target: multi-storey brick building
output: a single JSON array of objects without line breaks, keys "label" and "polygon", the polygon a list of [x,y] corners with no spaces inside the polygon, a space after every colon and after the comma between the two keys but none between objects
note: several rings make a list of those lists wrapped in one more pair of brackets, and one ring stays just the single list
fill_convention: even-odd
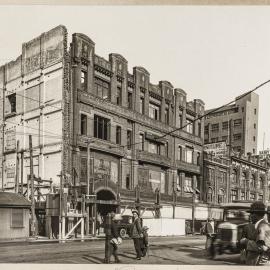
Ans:
[{"label": "multi-storey brick building", "polygon": [[212,143],[220,141],[226,141],[231,147],[234,152],[242,152],[245,156],[247,153],[256,154],[257,152],[258,122],[259,96],[255,93],[250,93],[249,95],[237,97],[234,104],[229,106],[226,106],[221,109],[217,110],[213,109],[205,111],[208,114],[205,118],[205,126],[204,143]]},{"label": "multi-storey brick building", "polygon": [[[107,60],[95,54],[95,44],[90,38],[82,34],[73,34],[69,51],[67,47],[67,31],[62,25],[22,45],[22,54],[18,59],[1,67],[0,72],[2,132],[1,144],[2,176],[2,189],[12,189],[17,186],[26,186],[29,169],[29,148],[28,135],[32,133],[34,154],[34,175],[43,179],[52,179],[54,185],[59,187],[59,175],[61,171],[63,186],[71,189],[69,200],[76,203],[76,197],[86,192],[87,183],[90,178],[90,190],[97,196],[87,202],[94,204],[102,215],[112,210],[128,209],[136,207],[142,210],[144,216],[148,216],[175,217],[191,219],[191,202],[195,192],[199,198],[203,186],[201,174],[204,127],[204,119],[195,120],[204,114],[204,104],[199,98],[188,102],[186,92],[173,86],[169,81],[161,81],[157,84],[150,83],[150,73],[144,67],[134,67],[133,72],[129,73],[127,60],[119,54],[110,54]],[[87,162],[87,153],[90,153],[90,163]],[[16,142],[20,145],[16,151]]]},{"label": "multi-storey brick building", "polygon": [[[190,200],[184,198],[189,197],[195,188],[201,189],[202,182],[200,178],[204,120],[192,121],[204,113],[204,103],[198,99],[188,103],[186,93],[180,89],[175,89],[168,81],[160,81],[157,85],[151,84],[149,71],[142,67],[134,67],[132,75],[128,71],[127,59],[118,54],[110,54],[108,61],[94,54],[95,47],[93,42],[83,34],[74,34],[71,49],[71,58],[73,78],[72,90],[73,96],[73,144],[77,146],[79,151],[73,153],[72,166],[79,176],[74,180],[77,185],[85,182],[87,154],[87,139],[93,139],[90,144],[93,161],[93,175],[98,199],[106,199],[109,191],[111,199],[116,200],[118,191],[121,197],[121,205],[133,205],[134,189],[139,186],[142,205],[153,209],[155,201],[154,195],[157,190],[161,193],[161,202],[170,206],[174,201],[179,203]],[[162,216],[170,216],[169,212],[162,212],[165,208],[160,210]],[[180,212],[176,206],[174,215],[181,216]],[[151,211],[146,210],[145,215],[151,215]],[[171,131],[179,128],[175,133]],[[180,129],[189,123],[187,127]],[[165,134],[171,132],[170,136]]]}]

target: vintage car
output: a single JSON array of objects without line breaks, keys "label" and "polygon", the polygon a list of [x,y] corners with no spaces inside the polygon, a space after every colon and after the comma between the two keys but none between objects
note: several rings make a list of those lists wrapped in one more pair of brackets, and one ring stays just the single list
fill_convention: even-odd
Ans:
[{"label": "vintage car", "polygon": [[216,234],[211,235],[211,241],[208,242],[207,250],[209,257],[214,258],[218,254],[222,254],[227,251],[234,253],[240,252],[240,246],[239,242],[242,237],[243,228],[249,221],[249,215],[248,211],[252,202],[242,202],[236,202],[224,204],[222,206],[223,210],[223,221],[218,224]]},{"label": "vintage car", "polygon": [[[119,234],[121,237],[122,238],[126,238],[124,237],[130,236],[131,232],[132,220],[132,216],[130,215],[125,215],[117,214],[115,215],[116,225]],[[105,225],[104,221],[101,225],[101,229],[102,227],[104,231]]]}]

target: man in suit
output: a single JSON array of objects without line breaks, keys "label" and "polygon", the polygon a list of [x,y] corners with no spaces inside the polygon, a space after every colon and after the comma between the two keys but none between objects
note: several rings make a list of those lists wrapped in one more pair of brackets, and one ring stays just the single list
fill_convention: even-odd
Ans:
[{"label": "man in suit", "polygon": [[251,231],[251,233],[247,242],[247,246],[246,251],[247,249],[246,265],[269,265],[269,261],[270,257],[269,258],[270,238],[270,227],[265,215],[267,212],[265,204],[261,201],[253,202],[249,211],[251,214],[250,218],[254,225],[255,231]]},{"label": "man in suit", "polygon": [[204,231],[206,236],[205,248],[208,256],[211,258],[213,258],[215,256],[214,243],[213,245],[214,237],[214,219],[210,219],[208,218],[204,227]]},{"label": "man in suit", "polygon": [[119,239],[120,241],[119,236],[116,224],[115,215],[115,213],[113,212],[111,212],[111,216],[112,220],[111,225],[111,231],[109,255],[109,262],[112,254],[113,255],[115,259],[115,263],[120,263],[120,261],[118,257],[118,251]]},{"label": "man in suit", "polygon": [[133,240],[136,253],[136,258],[137,260],[141,260],[142,255],[141,248],[141,240],[139,240],[143,237],[142,233],[142,229],[141,222],[139,217],[139,213],[137,210],[133,210],[132,212],[133,216],[133,222],[131,230],[131,237]]}]

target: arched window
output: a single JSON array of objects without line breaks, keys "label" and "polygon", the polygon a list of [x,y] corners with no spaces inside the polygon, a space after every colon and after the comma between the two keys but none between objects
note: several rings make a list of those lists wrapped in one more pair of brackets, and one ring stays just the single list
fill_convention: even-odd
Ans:
[{"label": "arched window", "polygon": [[255,184],[256,180],[255,181],[255,176],[256,175],[252,174],[251,179],[251,184],[250,182],[251,188],[255,188]]},{"label": "arched window", "polygon": [[231,178],[231,182],[234,183],[238,182],[237,181],[237,172],[235,168],[232,172]]},{"label": "arched window", "polygon": [[246,173],[244,172],[242,172],[240,179],[240,187],[243,187],[244,189],[246,177]]},{"label": "arched window", "polygon": [[207,202],[209,202],[209,203],[213,201],[213,191],[211,187],[209,187],[207,193]]},{"label": "arched window", "polygon": [[201,153],[197,152],[197,165],[200,165],[200,154]]},{"label": "arched window", "polygon": [[225,201],[224,202],[225,193],[223,189],[220,189],[218,195],[218,203],[224,203]]},{"label": "arched window", "polygon": [[261,176],[259,179],[259,189],[263,189],[263,178]]}]

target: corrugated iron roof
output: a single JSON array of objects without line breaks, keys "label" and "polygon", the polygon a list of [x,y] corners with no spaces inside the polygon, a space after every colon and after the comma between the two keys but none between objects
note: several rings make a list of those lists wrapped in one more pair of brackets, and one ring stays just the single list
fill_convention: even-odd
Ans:
[{"label": "corrugated iron roof", "polygon": [[4,192],[0,192],[0,208],[14,207],[15,208],[30,208],[31,206],[31,202],[21,195],[16,193]]}]

